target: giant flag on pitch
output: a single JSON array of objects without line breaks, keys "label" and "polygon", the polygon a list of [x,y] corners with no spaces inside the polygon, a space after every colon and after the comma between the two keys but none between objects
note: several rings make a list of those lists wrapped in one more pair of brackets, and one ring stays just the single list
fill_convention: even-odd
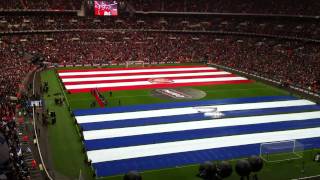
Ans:
[{"label": "giant flag on pitch", "polygon": [[158,67],[136,68],[105,68],[81,70],[59,70],[58,73],[67,91],[72,93],[83,92],[89,92],[93,89],[99,89],[99,91],[107,91],[124,90],[150,88],[163,88],[183,86],[196,86],[203,85],[226,84],[234,84],[252,82],[246,78],[238,76],[228,72],[219,70],[213,67],[201,66],[170,66],[162,67],[156,66]]},{"label": "giant flag on pitch", "polygon": [[[122,174],[132,170],[140,171],[153,169],[166,168],[198,163],[208,160],[218,160],[242,157],[247,157],[253,154],[259,154],[260,144],[275,141],[298,140],[307,148],[320,148],[320,106],[310,101],[289,96],[266,96],[258,97],[200,101],[155,104],[108,108],[103,108],[73,111],[78,124],[83,128],[84,143],[87,155],[96,171],[97,176],[104,176]],[[211,110],[220,112],[222,116],[217,118],[210,116]]]}]

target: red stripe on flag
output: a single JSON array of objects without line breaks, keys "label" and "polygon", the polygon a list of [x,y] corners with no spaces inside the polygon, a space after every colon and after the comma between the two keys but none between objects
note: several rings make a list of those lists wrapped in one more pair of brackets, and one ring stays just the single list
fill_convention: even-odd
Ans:
[{"label": "red stripe on flag", "polygon": [[202,65],[199,65],[195,66],[154,66],[148,67],[132,68],[102,68],[86,69],[74,69],[64,70],[60,70],[56,71],[59,73],[68,72],[81,72],[98,71],[108,71],[125,70],[130,70],[147,69],[161,69],[178,68],[194,68],[207,67],[209,66]]},{"label": "red stripe on flag", "polygon": [[[117,87],[99,88],[98,89],[103,92],[107,91],[111,91],[130,90],[142,89],[157,88],[170,88],[188,86],[195,86],[214,85],[232,84],[236,84],[249,83],[254,82],[251,80],[236,80],[232,81],[227,81],[209,82],[190,83],[168,84],[155,84],[147,85],[131,86]],[[78,89],[68,90],[68,92],[73,93],[80,93],[89,92],[93,89],[91,88],[87,88],[85,89]]]},{"label": "red stripe on flag", "polygon": [[212,78],[229,77],[237,77],[236,75],[232,74],[225,74],[223,75],[218,75],[200,76],[191,76],[179,77],[175,77],[169,78],[171,77],[157,78],[148,78],[130,79],[112,80],[95,81],[91,81],[73,82],[64,82],[64,85],[72,85],[89,84],[97,84],[108,83],[125,82],[143,81],[147,81],[151,79],[166,79],[170,80],[181,79],[190,79],[207,78]]},{"label": "red stripe on flag", "polygon": [[70,76],[60,75],[58,76],[63,79],[76,78],[82,78],[99,77],[106,77],[123,76],[141,75],[166,74],[171,74],[188,73],[194,73],[211,72],[222,72],[222,71],[214,69],[210,70],[193,70],[179,71],[161,72],[142,72],[130,73],[112,74],[101,74],[83,75],[74,75]]}]

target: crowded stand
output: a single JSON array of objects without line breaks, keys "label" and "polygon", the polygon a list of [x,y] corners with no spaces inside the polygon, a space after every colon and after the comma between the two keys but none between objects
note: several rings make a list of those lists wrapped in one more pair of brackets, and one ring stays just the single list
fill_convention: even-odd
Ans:
[{"label": "crowded stand", "polygon": [[23,157],[24,152],[28,150],[29,149],[23,149],[18,138],[17,126],[13,118],[14,112],[12,105],[10,105],[2,103],[1,106],[1,117],[3,117],[0,121],[0,132],[2,132],[3,133],[9,148],[9,159],[6,163],[2,164],[1,165],[0,172],[0,176],[8,178],[6,179],[19,180],[25,180],[30,179],[30,175],[29,168],[27,164],[24,160],[24,155]]},{"label": "crowded stand", "polygon": [[24,35],[14,40],[4,37],[6,41],[14,41],[10,43],[20,44],[23,51],[42,55],[48,62],[60,64],[100,64],[123,63],[126,61],[142,60],[146,62],[171,62],[175,61],[184,62],[191,62],[203,59],[206,59],[218,64],[224,65],[264,76],[294,85],[306,88],[315,92],[319,92],[319,70],[320,46],[313,44],[303,44],[297,41],[275,40],[256,38],[211,35],[189,34],[180,34],[148,32],[119,33],[103,32],[80,32],[78,33],[64,33],[41,35]]},{"label": "crowded stand", "polygon": [[[246,13],[269,14],[277,14],[300,15],[311,15],[315,16],[319,15],[320,3],[318,0],[310,0],[306,1],[296,0],[261,0],[257,1],[247,0],[220,0],[216,1],[196,0],[180,0],[176,1],[166,0],[126,0],[125,2],[133,6],[136,11],[152,11],[175,12],[197,12],[230,13]],[[6,0],[0,2],[0,9],[34,9],[57,10],[80,10],[83,1],[73,0],[63,1],[65,0],[22,0],[18,1],[14,0]]]},{"label": "crowded stand", "polygon": [[[76,12],[63,13],[64,10],[80,10],[83,1],[73,0],[17,0],[0,1],[0,11],[12,9],[38,9],[63,11],[58,13],[13,13],[0,15],[0,31],[3,35],[0,39],[0,60],[1,64],[0,79],[0,134],[4,135],[10,151],[10,158],[5,170],[1,169],[0,173],[6,173],[7,177],[14,179],[30,179],[29,171],[23,159],[23,150],[19,141],[15,114],[17,105],[16,97],[21,99],[19,89],[24,79],[36,66],[30,63],[33,57],[42,57],[46,65],[53,66],[98,65],[123,64],[127,61],[143,61],[147,64],[177,62],[183,63],[202,62],[225,66],[275,80],[286,86],[290,85],[302,88],[320,95],[320,45],[306,40],[319,40],[320,34],[319,18],[272,18],[253,16],[214,16],[210,15],[192,16],[183,16],[174,14],[158,15],[151,15],[139,13],[128,16],[108,17],[78,16]],[[143,11],[221,13],[248,13],[319,16],[320,0],[310,0],[303,4],[300,0],[261,0],[257,1],[247,0],[220,0],[216,1],[196,0],[181,0],[177,1],[163,0],[128,0],[127,2],[137,11]],[[42,31],[45,30],[54,30],[58,32],[48,32],[36,33],[31,31]],[[289,40],[282,37],[301,38],[300,40]],[[270,34],[273,38],[261,37]],[[19,32],[24,31],[20,34],[11,34]]]},{"label": "crowded stand", "polygon": [[5,1],[0,1],[0,10],[7,9],[36,9],[55,10],[76,10],[80,9],[81,3],[83,1],[73,0],[67,0],[69,1],[61,0],[3,0]]},{"label": "crowded stand", "polygon": [[244,33],[252,33],[282,36],[288,36],[304,38],[318,39],[320,35],[320,27],[318,22],[314,20],[305,21],[307,20],[267,19],[254,18],[236,17],[192,17],[170,16],[138,16],[130,17],[106,18],[84,17],[78,17],[75,15],[39,15],[35,16],[0,16],[0,31],[7,32],[17,31],[44,30],[57,30],[80,29],[136,29],[159,30],[178,30],[201,31],[220,31]]},{"label": "crowded stand", "polygon": [[213,1],[199,0],[180,0],[176,1],[164,0],[130,0],[129,3],[133,5],[137,11],[157,11],[180,12],[204,12],[227,13],[247,13],[270,14],[279,14],[302,15],[319,15],[320,2],[316,0],[310,0],[306,1],[296,0],[283,0],[279,1],[275,0],[261,0],[257,1],[247,0],[217,0]]},{"label": "crowded stand", "polygon": [[5,168],[0,170],[0,175],[4,174],[9,179],[29,179],[30,177],[28,166],[24,160],[24,153],[26,150],[21,145],[21,143],[18,138],[18,134],[15,114],[16,108],[21,101],[21,99],[18,91],[21,87],[21,83],[29,71],[33,68],[30,64],[26,59],[25,55],[17,43],[7,43],[1,40],[0,47],[0,61],[1,63],[0,80],[0,132],[6,137],[6,141],[9,147],[10,157],[9,155],[9,160],[6,164]]}]

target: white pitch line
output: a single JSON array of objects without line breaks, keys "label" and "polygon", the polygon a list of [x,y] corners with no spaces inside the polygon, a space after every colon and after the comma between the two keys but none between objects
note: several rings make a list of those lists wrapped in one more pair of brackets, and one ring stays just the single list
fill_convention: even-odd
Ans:
[{"label": "white pitch line", "polygon": [[266,115],[262,116],[242,117],[232,118],[216,119],[201,121],[184,122],[176,123],[163,124],[142,126],[121,128],[109,129],[96,130],[88,131],[83,131],[84,139],[89,140],[120,137],[150,134],[169,132],[181,131],[202,129],[223,127],[234,126],[247,125],[267,123],[271,123],[287,121],[299,121],[320,118],[320,111],[316,112],[295,113],[289,114]]},{"label": "white pitch line", "polygon": [[[65,85],[65,86],[67,90],[78,89],[96,88],[115,87],[133,86],[148,85],[152,85],[153,83],[149,81],[135,81],[131,82],[122,82],[108,83],[90,84],[70,85]],[[195,78],[191,77],[188,79],[169,79],[173,81],[173,84],[188,83],[211,82],[228,81],[247,80],[246,78],[240,77],[230,77],[210,78]]]},{"label": "white pitch line", "polygon": [[161,155],[177,153],[195,151],[212,149],[244,145],[265,143],[269,142],[290,140],[294,139],[299,140],[299,139],[316,138],[320,138],[320,128],[319,127],[315,128],[293,130],[280,131],[239,135],[228,136],[200,139],[180,141],[163,143],[134,146],[116,148],[99,150],[87,151],[88,159],[92,160],[92,163],[95,163],[113,161],[127,159],[144,157]]},{"label": "white pitch line", "polygon": [[[131,112],[127,112],[107,114],[90,115],[80,116],[76,116],[76,119],[79,124],[86,123],[102,122],[109,121],[115,121],[132,119],[145,118],[159,117],[179,115],[194,114],[199,113],[198,107],[184,107],[182,108],[161,109],[155,110],[139,111]],[[315,103],[307,100],[289,100],[285,101],[275,101],[269,102],[247,103],[220,105],[205,106],[205,108],[217,108],[217,110],[221,112],[225,111],[242,110],[256,109],[271,108],[283,107],[298,106],[311,105],[315,105]],[[200,106],[201,108],[204,106]]]},{"label": "white pitch line", "polygon": [[124,70],[115,70],[109,69],[111,70],[97,71],[88,71],[82,72],[84,71],[76,72],[68,72],[58,73],[60,77],[61,76],[67,76],[84,75],[94,75],[109,74],[113,74],[132,73],[138,73],[157,72],[170,72],[177,71],[175,72],[182,71],[189,71],[208,70],[216,70],[216,68],[210,67],[191,67],[187,68],[170,68],[146,69],[142,69]]},{"label": "white pitch line", "polygon": [[127,80],[149,78],[163,78],[168,77],[172,78],[177,77],[182,77],[195,76],[193,77],[200,76],[205,76],[224,75],[231,74],[231,73],[223,71],[219,71],[217,72],[202,72],[188,73],[184,73],[166,74],[157,74],[139,75],[121,76],[102,77],[96,77],[78,78],[62,78],[62,81],[65,82],[74,82],[93,81],[98,81],[117,80]]}]

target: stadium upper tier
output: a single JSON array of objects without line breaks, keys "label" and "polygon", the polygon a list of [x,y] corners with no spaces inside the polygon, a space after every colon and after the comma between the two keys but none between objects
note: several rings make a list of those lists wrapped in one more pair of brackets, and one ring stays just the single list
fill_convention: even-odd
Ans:
[{"label": "stadium upper tier", "polygon": [[[118,0],[123,1],[131,5],[137,11],[159,11],[182,12],[207,12],[230,13],[248,13],[271,14],[279,14],[302,15],[319,15],[320,1],[316,0],[310,0],[306,1],[298,0],[227,0],[178,0],[174,1],[170,0]],[[4,0],[0,2],[0,9],[32,9],[65,10],[79,10],[83,1],[77,0],[29,0]]]},{"label": "stadium upper tier", "polygon": [[34,15],[0,16],[0,31],[6,32],[32,30],[57,30],[80,29],[134,29],[138,30],[142,29],[147,30],[181,30],[204,31],[224,31],[244,33],[251,33],[297,37],[303,38],[318,39],[320,34],[320,24],[317,20],[295,19],[283,19],[265,18],[243,17],[197,17],[165,16],[152,16],[138,15],[131,17],[104,18],[86,17],[79,17],[75,15],[70,15],[66,14],[62,15],[55,15],[38,14]]},{"label": "stadium upper tier", "polygon": [[230,13],[248,13],[271,14],[282,14],[305,15],[315,15],[319,14],[320,2],[316,0],[309,0],[307,1],[297,0],[238,0],[179,0],[175,1],[169,0],[128,0],[134,6],[137,11],[160,11],[183,12],[207,12]]},{"label": "stadium upper tier", "polygon": [[58,10],[75,10],[80,9],[81,3],[83,1],[77,0],[2,0],[4,1],[0,1],[0,10],[3,9],[39,9]]}]

